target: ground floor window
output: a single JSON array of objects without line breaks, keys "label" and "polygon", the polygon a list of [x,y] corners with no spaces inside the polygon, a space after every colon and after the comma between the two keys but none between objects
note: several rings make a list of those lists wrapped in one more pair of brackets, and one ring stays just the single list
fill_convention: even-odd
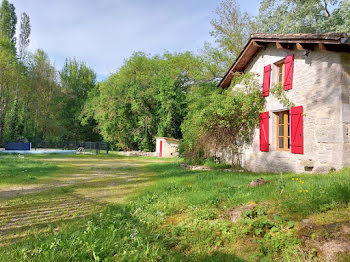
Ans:
[{"label": "ground floor window", "polygon": [[281,112],[277,112],[276,115],[276,125],[277,129],[276,134],[276,140],[277,150],[284,151],[289,151],[290,149],[290,116],[289,111],[283,111]]}]

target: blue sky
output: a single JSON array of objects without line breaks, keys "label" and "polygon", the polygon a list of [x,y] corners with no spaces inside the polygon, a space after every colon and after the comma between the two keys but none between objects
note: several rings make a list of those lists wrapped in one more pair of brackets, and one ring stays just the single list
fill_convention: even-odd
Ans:
[{"label": "blue sky", "polygon": [[[204,41],[213,41],[209,34],[211,30],[210,21],[214,16],[214,11],[221,1],[219,0],[111,0],[9,0],[15,5],[18,21],[21,13],[25,11],[30,16],[32,28],[31,41],[29,49],[33,51],[39,47],[47,52],[52,62],[60,69],[65,59],[75,57],[78,61],[83,61],[97,73],[99,80],[103,80],[110,74],[116,71],[131,54],[136,51],[142,51],[149,54],[161,53],[166,50],[171,51],[196,51],[202,47]],[[238,0],[241,8],[253,15],[258,14],[259,0]]]}]

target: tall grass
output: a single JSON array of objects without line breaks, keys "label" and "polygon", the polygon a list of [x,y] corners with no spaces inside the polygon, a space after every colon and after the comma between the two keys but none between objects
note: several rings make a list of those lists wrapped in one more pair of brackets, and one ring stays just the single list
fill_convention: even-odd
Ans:
[{"label": "tall grass", "polygon": [[52,164],[40,161],[31,160],[26,157],[21,157],[17,155],[0,155],[0,184],[18,184],[33,183],[36,179],[41,177],[50,176],[54,174],[60,170],[60,168]]},{"label": "tall grass", "polygon": [[[341,208],[350,202],[350,169],[345,169],[340,172],[326,175],[304,174],[270,174],[236,173],[220,171],[192,171],[183,169],[177,164],[160,163],[148,166],[157,175],[155,185],[142,192],[128,204],[111,206],[97,216],[90,217],[71,225],[68,230],[39,236],[11,246],[0,249],[0,260],[12,261],[16,260],[24,261],[163,261],[242,261],[246,260],[277,261],[285,259],[296,260],[298,255],[297,247],[300,243],[293,228],[295,223],[311,214],[323,212],[327,210]],[[260,210],[242,218],[242,222],[232,223],[227,218],[227,212],[240,205],[254,201]],[[247,186],[250,181],[262,177],[272,182],[252,189]]]}]

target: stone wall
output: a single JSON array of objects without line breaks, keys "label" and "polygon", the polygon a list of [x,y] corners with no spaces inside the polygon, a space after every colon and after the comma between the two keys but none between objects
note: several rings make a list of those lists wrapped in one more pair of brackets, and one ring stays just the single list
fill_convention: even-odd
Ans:
[{"label": "stone wall", "polygon": [[[252,141],[244,147],[242,163],[243,167],[250,170],[260,172],[284,172],[288,171],[299,172],[309,172],[313,170],[307,167],[312,165],[314,171],[318,167],[331,166],[338,170],[343,167],[345,159],[349,160],[350,150],[349,142],[344,147],[344,136],[343,111],[350,110],[349,106],[341,106],[342,96],[346,98],[350,87],[343,88],[344,83],[349,81],[349,70],[344,77],[341,63],[349,63],[349,58],[342,59],[343,53],[323,52],[318,50],[312,51],[307,55],[302,51],[294,50],[278,50],[273,43],[264,50],[260,51],[248,66],[245,72],[252,72],[257,73],[262,87],[264,66],[272,64],[271,85],[276,82],[276,67],[274,63],[282,60],[289,54],[293,53],[295,57],[293,80],[293,89],[286,91],[287,97],[297,106],[303,106],[304,112],[304,155],[294,154],[288,151],[276,151],[276,117],[275,112],[286,110],[271,93],[266,99],[266,109],[270,114],[269,132],[270,142],[270,152],[261,152],[259,143],[259,128],[256,128]],[[343,155],[343,149],[346,149],[347,155]],[[350,123],[348,118],[345,122]]]},{"label": "stone wall", "polygon": [[118,152],[119,155],[128,156],[141,156],[152,157],[156,157],[156,152],[151,152],[135,151],[122,151]]},{"label": "stone wall", "polygon": [[349,165],[350,165],[350,54],[346,53],[342,53],[341,56],[341,61],[344,71],[341,73],[342,91],[341,99],[342,105],[343,131],[344,146],[343,153],[343,162],[344,166]]},{"label": "stone wall", "polygon": [[[210,155],[214,157],[216,162],[223,163],[227,163],[231,164],[232,162],[232,157],[231,148],[225,147],[226,148],[215,149],[217,150],[213,149],[210,151]],[[233,164],[236,166],[242,166],[243,153],[242,150],[237,150],[239,151],[235,151],[233,155]]]},{"label": "stone wall", "polygon": [[178,156],[178,148],[179,142],[177,142],[170,140],[165,140],[164,147],[163,157],[174,157]]}]

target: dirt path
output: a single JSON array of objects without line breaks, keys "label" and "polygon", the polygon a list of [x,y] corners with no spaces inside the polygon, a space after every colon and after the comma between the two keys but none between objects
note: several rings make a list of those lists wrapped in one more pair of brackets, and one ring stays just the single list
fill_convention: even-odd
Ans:
[{"label": "dirt path", "polygon": [[123,158],[78,158],[61,157],[57,158],[47,158],[43,159],[63,168],[64,174],[57,175],[38,180],[36,184],[26,185],[17,185],[0,188],[0,245],[6,245],[30,235],[50,231],[56,231],[63,227],[70,220],[86,216],[101,211],[107,204],[114,203],[120,203],[135,193],[135,191],[150,184],[152,179],[153,174],[148,171],[145,165],[155,161],[151,161]]}]

